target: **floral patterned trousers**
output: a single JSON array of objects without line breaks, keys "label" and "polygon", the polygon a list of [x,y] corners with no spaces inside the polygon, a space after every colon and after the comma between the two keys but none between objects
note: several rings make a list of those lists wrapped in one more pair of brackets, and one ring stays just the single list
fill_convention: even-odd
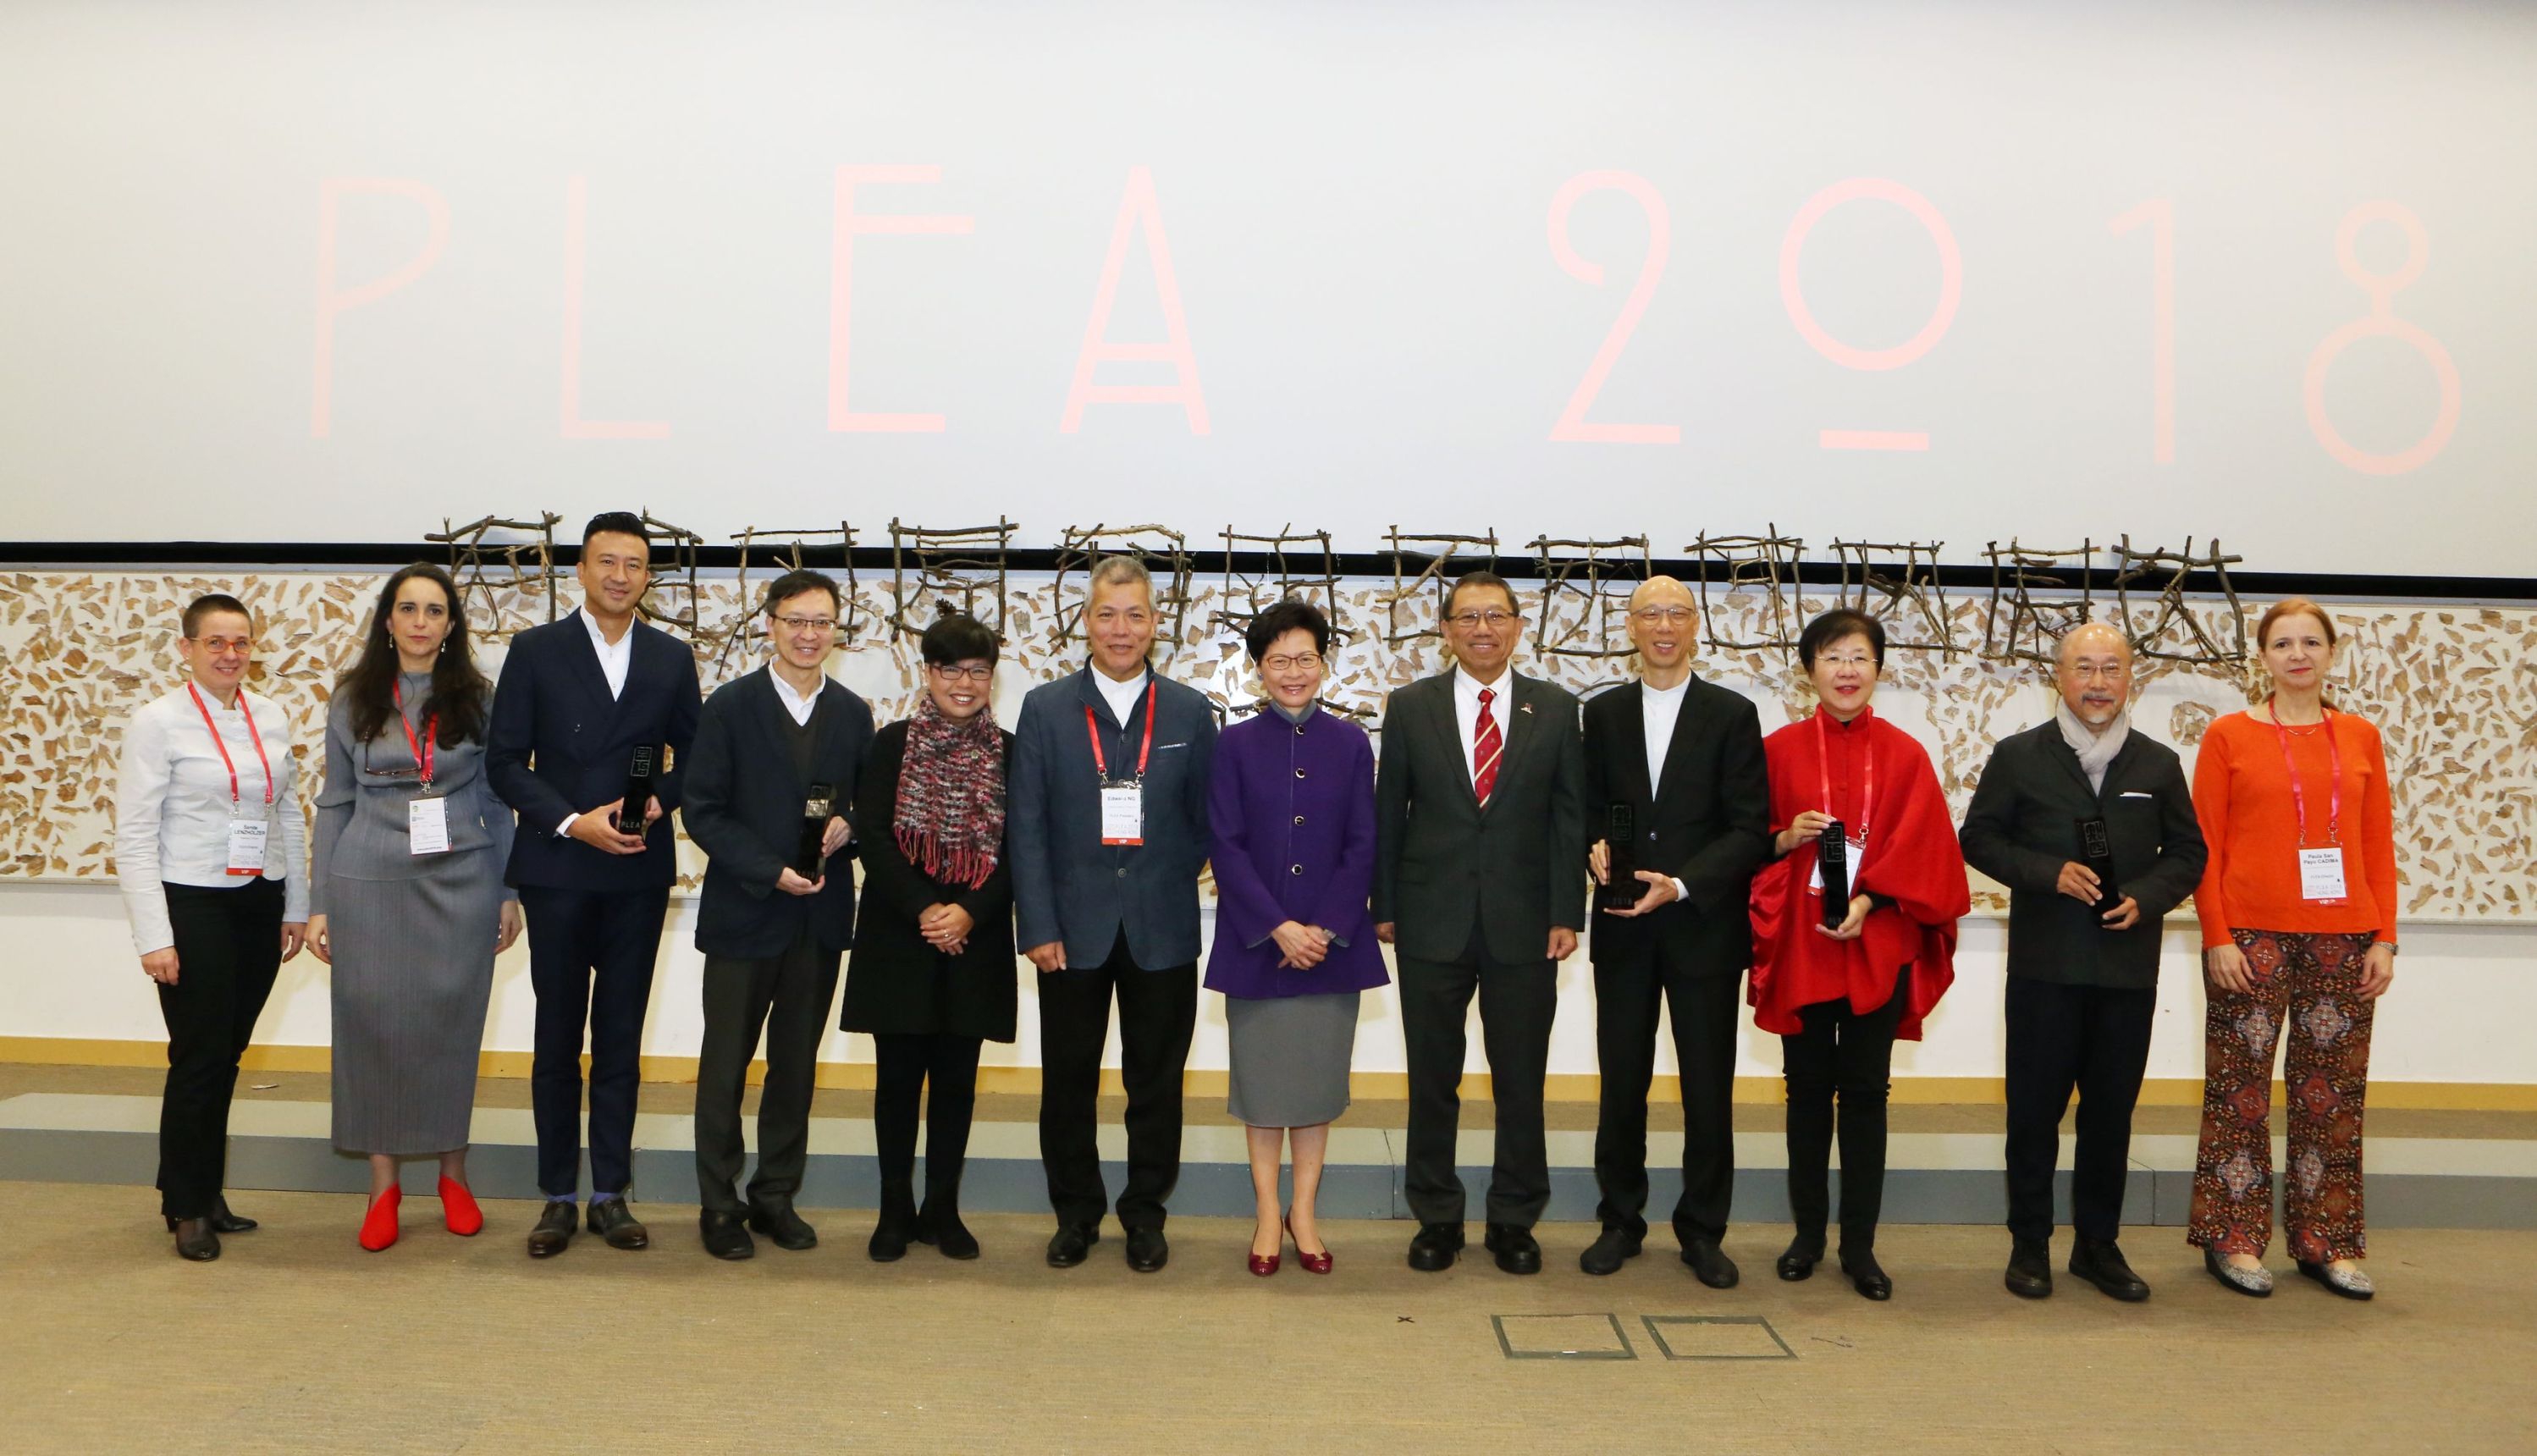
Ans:
[{"label": "floral patterned trousers", "polygon": [[2362,1139],[2373,1003],[2357,990],[2373,934],[2313,934],[2238,930],[2233,937],[2244,957],[2252,989],[2243,995],[2207,985],[2206,1081],[2187,1241],[2223,1254],[2263,1254],[2272,1233],[2273,1175],[2269,1122],[2272,1063],[2286,1022],[2289,1031],[2284,1076],[2289,1102],[2284,1221],[2291,1252],[2300,1261],[2317,1263],[2364,1257]]}]

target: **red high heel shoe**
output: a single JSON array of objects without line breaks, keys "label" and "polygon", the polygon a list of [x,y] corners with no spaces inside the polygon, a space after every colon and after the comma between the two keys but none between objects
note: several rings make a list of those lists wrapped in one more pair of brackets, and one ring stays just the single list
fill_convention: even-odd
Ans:
[{"label": "red high heel shoe", "polygon": [[[1313,1254],[1302,1250],[1298,1241],[1297,1252],[1299,1265],[1308,1272],[1317,1275],[1327,1275],[1332,1272],[1334,1264],[1334,1254],[1326,1248],[1321,1254]],[[1293,1238],[1290,1213],[1283,1219],[1286,1237]]]},{"label": "red high heel shoe", "polygon": [[363,1249],[373,1252],[383,1251],[397,1242],[400,1231],[398,1211],[401,1200],[401,1187],[393,1184],[373,1201],[360,1227],[358,1242]]},{"label": "red high heel shoe", "polygon": [[1282,1237],[1284,1226],[1281,1216],[1281,1241],[1278,1249],[1267,1256],[1246,1252],[1249,1272],[1254,1276],[1265,1278],[1272,1276],[1278,1271],[1281,1265],[1283,1248]]},{"label": "red high heel shoe", "polygon": [[467,1187],[443,1175],[438,1182],[438,1195],[444,1206],[444,1224],[450,1232],[463,1236],[471,1236],[481,1231],[485,1222],[480,1208]]}]

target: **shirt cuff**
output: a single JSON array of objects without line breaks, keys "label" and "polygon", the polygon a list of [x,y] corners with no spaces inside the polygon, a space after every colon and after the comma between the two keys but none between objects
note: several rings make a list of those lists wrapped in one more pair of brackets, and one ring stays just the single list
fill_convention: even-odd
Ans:
[{"label": "shirt cuff", "polygon": [[1681,901],[1688,901],[1687,888],[1679,878],[1673,877],[1667,877],[1676,900]]},{"label": "shirt cuff", "polygon": [[554,832],[557,838],[569,838],[572,827],[581,816],[577,813],[568,816],[559,824]]}]

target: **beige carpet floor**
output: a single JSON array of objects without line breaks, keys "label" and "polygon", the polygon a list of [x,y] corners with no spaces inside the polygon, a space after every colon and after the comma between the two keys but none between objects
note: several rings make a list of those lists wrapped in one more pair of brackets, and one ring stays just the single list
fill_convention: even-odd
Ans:
[{"label": "beige carpet floor", "polygon": [[[1154,1277],[1127,1272],[1114,1231],[1083,1269],[1052,1272],[1038,1257],[1046,1222],[1014,1215],[974,1220],[987,1257],[959,1266],[921,1248],[889,1267],[864,1259],[868,1215],[826,1214],[821,1248],[725,1266],[700,1253],[689,1209],[647,1204],[658,1246],[623,1254],[583,1238],[562,1258],[535,1265],[521,1251],[531,1206],[493,1203],[487,1233],[465,1241],[438,1229],[434,1200],[408,1202],[406,1240],[379,1256],[357,1248],[358,1197],[259,1192],[239,1201],[267,1224],[206,1267],[175,1260],[145,1189],[0,1182],[0,1444],[13,1451],[776,1452],[797,1450],[1141,1452],[1775,1452],[2532,1451],[2537,1434],[2525,1389],[2537,1341],[2537,1234],[2391,1230],[2374,1239],[2378,1301],[2354,1305],[2297,1279],[2261,1303],[2213,1286],[2174,1230],[2143,1230],[2129,1246],[2156,1298],[2124,1307],[2067,1280],[2053,1299],[2027,1304],[1998,1288],[2002,1238],[1989,1228],[1890,1227],[1879,1249],[1900,1290],[1892,1304],[1869,1305],[1829,1273],[1791,1286],[1770,1277],[1781,1229],[1738,1230],[1727,1245],[1750,1276],[1738,1291],[1711,1292],[1692,1282],[1661,1237],[1619,1276],[1592,1281],[1574,1270],[1583,1225],[1547,1225],[1548,1273],[1515,1280],[1475,1256],[1444,1277],[1404,1269],[1405,1224],[1331,1224],[1337,1273],[1254,1280],[1241,1269],[1247,1222],[1175,1220],[1173,1263]],[[1636,1358],[1509,1358],[1514,1350],[1623,1348]],[[1788,1358],[1666,1358],[1700,1351],[1780,1354]]]}]

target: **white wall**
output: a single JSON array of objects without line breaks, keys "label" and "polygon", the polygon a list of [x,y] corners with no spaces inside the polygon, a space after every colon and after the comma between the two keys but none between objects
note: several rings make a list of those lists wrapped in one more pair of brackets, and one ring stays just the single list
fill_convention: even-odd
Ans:
[{"label": "white wall", "polygon": [[[2396,986],[2380,1007],[2371,1062],[2374,1081],[2537,1084],[2537,1046],[2523,1032],[2537,1018],[2537,978],[2529,974],[2537,928],[2407,922]],[[145,1040],[164,1037],[154,998],[133,955],[118,893],[111,886],[0,884],[0,926],[6,927],[11,953],[0,964],[0,1035]],[[1965,921],[1956,986],[1928,1022],[1925,1041],[1897,1049],[1897,1076],[1997,1077],[2002,1073],[2001,965],[2006,926],[1995,918]],[[647,1055],[693,1056],[700,1033],[699,985],[702,959],[691,946],[693,900],[675,900],[645,1037]],[[2169,926],[2166,979],[2148,1076],[2191,1079],[2200,1076],[2203,1003],[2194,966],[2197,940],[2189,919]],[[325,968],[304,955],[287,967],[256,1033],[260,1043],[323,1045],[331,1039]],[[1583,954],[1564,966],[1550,1071],[1594,1073],[1592,974]],[[529,1051],[534,1010],[524,945],[500,960],[485,1042],[488,1049]],[[1375,994],[1360,1026],[1355,1066],[1359,1072],[1398,1072],[1404,1068],[1397,1003],[1389,988]],[[1221,997],[1207,994],[1190,1063],[1195,1070],[1226,1066]],[[987,1049],[986,1065],[1038,1065],[1036,1002],[1024,987],[1017,1043]],[[1754,1030],[1747,1019],[1738,1073],[1776,1076],[1781,1063],[1776,1038]],[[831,1030],[821,1053],[829,1061],[871,1062],[871,1040]],[[1672,1071],[1670,1048],[1662,1048],[1659,1071]],[[1474,1035],[1469,1065],[1485,1067]]]}]

